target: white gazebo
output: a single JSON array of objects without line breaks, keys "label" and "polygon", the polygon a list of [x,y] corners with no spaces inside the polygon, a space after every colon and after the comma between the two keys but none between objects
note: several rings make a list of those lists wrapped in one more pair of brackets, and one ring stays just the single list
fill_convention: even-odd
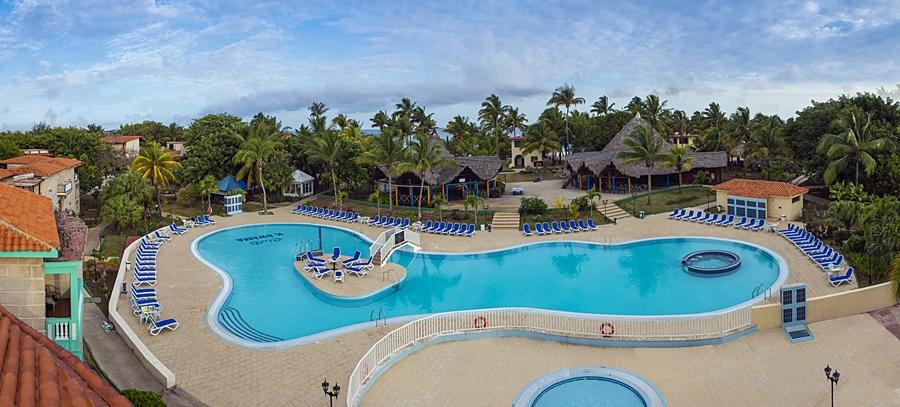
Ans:
[{"label": "white gazebo", "polygon": [[285,196],[300,197],[306,197],[313,194],[314,184],[314,178],[304,172],[299,170],[295,170],[292,175],[293,180],[291,185],[288,190],[284,194]]}]

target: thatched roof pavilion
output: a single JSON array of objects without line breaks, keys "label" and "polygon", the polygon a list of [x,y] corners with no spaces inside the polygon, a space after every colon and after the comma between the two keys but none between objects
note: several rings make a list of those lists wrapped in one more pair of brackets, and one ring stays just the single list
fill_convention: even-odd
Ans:
[{"label": "thatched roof pavilion", "polygon": [[[615,188],[615,180],[619,178],[620,186],[625,183],[629,184],[626,192],[631,193],[631,183],[640,183],[641,176],[646,178],[647,168],[641,164],[626,164],[618,155],[627,149],[625,141],[635,130],[639,126],[650,125],[647,121],[637,115],[619,131],[601,151],[574,153],[564,158],[573,177],[567,184],[575,184],[582,188],[600,185],[602,190],[620,192],[621,188]],[[716,179],[721,179],[721,169],[726,166],[727,160],[725,152],[693,152],[687,153],[691,160],[691,170],[683,174],[689,178],[684,181],[689,182],[697,170],[708,170]],[[652,168],[653,184],[668,185],[671,181],[668,176],[678,174],[675,169],[660,165]],[[669,152],[674,146],[654,130],[652,134],[662,140],[662,152]]]}]

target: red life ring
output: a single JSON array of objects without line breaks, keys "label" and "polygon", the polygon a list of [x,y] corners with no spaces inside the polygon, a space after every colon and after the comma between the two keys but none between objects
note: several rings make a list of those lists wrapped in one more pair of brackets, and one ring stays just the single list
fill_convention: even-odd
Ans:
[{"label": "red life ring", "polygon": [[488,327],[486,326],[488,326],[486,317],[482,316],[476,316],[474,319],[474,327],[477,329],[483,329]]},{"label": "red life ring", "polygon": [[599,328],[600,336],[603,338],[610,337],[614,335],[615,333],[615,328],[613,324],[609,322],[604,322],[602,323],[601,323]]}]

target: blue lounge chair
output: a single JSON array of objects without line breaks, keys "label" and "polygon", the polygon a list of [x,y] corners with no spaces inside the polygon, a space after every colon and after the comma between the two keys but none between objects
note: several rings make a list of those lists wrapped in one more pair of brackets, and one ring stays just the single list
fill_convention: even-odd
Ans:
[{"label": "blue lounge chair", "polygon": [[674,217],[674,219],[679,220],[686,220],[693,216],[694,216],[694,210],[686,210],[681,212],[681,214]]},{"label": "blue lounge chair", "polygon": [[540,222],[536,222],[534,225],[534,229],[536,234],[539,236],[543,236],[545,233],[542,226]]},{"label": "blue lounge chair", "polygon": [[673,212],[668,215],[668,218],[671,219],[676,218],[684,213],[684,210],[680,208],[676,208],[678,209],[673,210]]},{"label": "blue lounge chair", "polygon": [[400,226],[401,229],[405,229],[408,228],[411,222],[410,223],[410,218],[405,218]]},{"label": "blue lounge chair", "polygon": [[399,217],[397,217],[394,224],[390,226],[393,228],[399,228],[401,227],[403,223],[403,219]]},{"label": "blue lounge chair", "polygon": [[560,221],[559,224],[560,230],[561,228],[564,233],[570,233],[573,231],[571,230],[570,230],[566,222],[567,221]]},{"label": "blue lounge chair", "polygon": [[524,223],[522,229],[523,235],[526,236],[532,236],[532,234],[530,226],[528,223]]},{"label": "blue lounge chair", "polygon": [[323,277],[327,275],[331,274],[332,270],[327,268],[314,268],[311,270],[314,274],[315,279],[319,280]]},{"label": "blue lounge chair", "polygon": [[360,217],[359,213],[355,212],[354,212],[351,217],[349,221],[349,222],[353,223],[358,222]]},{"label": "blue lounge chair", "polygon": [[144,285],[155,286],[157,282],[155,276],[151,277],[143,277],[135,275],[133,275],[133,283],[139,285]]},{"label": "blue lounge chair", "polygon": [[204,226],[209,225],[210,223],[206,221],[202,215],[200,215],[196,217],[195,221],[195,225]]},{"label": "blue lounge chair", "polygon": [[711,216],[712,214],[708,212],[701,212],[701,216],[696,218],[692,218],[691,222],[703,223],[708,220]]},{"label": "blue lounge chair", "polygon": [[737,228],[741,228],[749,223],[750,220],[748,218],[744,217],[743,216],[739,222],[733,225],[733,227]]},{"label": "blue lounge chair", "polygon": [[170,225],[169,228],[171,232],[180,235],[186,233],[186,229],[184,229],[177,227],[174,223]]},{"label": "blue lounge chair", "polygon": [[162,240],[163,241],[167,241],[171,239],[171,237],[166,235],[162,234],[160,230],[156,230],[154,234],[156,239]]},{"label": "blue lounge chair", "polygon": [[809,256],[811,260],[816,261],[825,260],[829,258],[833,255],[834,251],[833,250],[830,246],[826,246],[824,250],[815,254]]},{"label": "blue lounge chair", "polygon": [[461,235],[466,237],[470,237],[474,236],[476,228],[476,224],[469,224],[467,230]]},{"label": "blue lounge chair", "polygon": [[578,225],[581,230],[585,231],[589,231],[591,230],[585,223],[584,219],[579,219],[578,221]]},{"label": "blue lounge chair", "polygon": [[828,270],[831,267],[835,267],[841,265],[843,262],[843,255],[842,255],[838,253],[837,256],[833,260],[819,263],[820,267],[824,270]]},{"label": "blue lounge chair", "polygon": [[367,274],[367,270],[366,268],[362,268],[356,267],[351,265],[346,267],[346,270],[348,274],[354,274],[361,278],[365,276]]},{"label": "blue lounge chair", "polygon": [[766,224],[766,220],[764,219],[759,219],[755,225],[752,225],[746,229],[756,231],[760,231],[764,228]]},{"label": "blue lounge chair", "polygon": [[326,261],[325,259],[318,257],[316,257],[311,250],[306,252],[306,256],[309,261],[312,262],[321,263],[325,263]]},{"label": "blue lounge chair", "polygon": [[350,266],[356,268],[361,268],[370,270],[374,268],[374,266],[372,263],[372,259],[370,256],[365,262],[361,261],[357,261]]},{"label": "blue lounge chair", "polygon": [[132,298],[144,298],[155,297],[156,292],[155,288],[140,288],[133,284],[130,287],[130,291]]},{"label": "blue lounge chair", "polygon": [[854,268],[849,266],[845,274],[841,276],[833,276],[829,278],[829,282],[830,282],[832,286],[836,287],[845,282],[850,283],[853,281]]},{"label": "blue lounge chair", "polygon": [[697,210],[694,215],[686,218],[683,219],[692,222],[697,220],[698,219],[703,216],[704,213],[705,212]]},{"label": "blue lounge chair", "polygon": [[433,223],[432,220],[426,220],[421,229],[422,231],[426,231],[431,227]]},{"label": "blue lounge chair", "polygon": [[294,209],[291,210],[291,213],[294,214],[298,214],[302,213],[302,204],[297,204]]},{"label": "blue lounge chair", "polygon": [[373,226],[379,222],[381,218],[381,216],[379,215],[377,215],[375,216],[369,220],[368,224],[372,226]]},{"label": "blue lounge chair", "polygon": [[575,220],[569,220],[568,225],[569,223],[569,228],[575,232],[579,232],[583,231],[577,224]]},{"label": "blue lounge chair", "polygon": [[331,261],[334,262],[338,261],[341,255],[341,251],[340,247],[334,247],[332,256],[330,258]]},{"label": "blue lounge chair", "polygon": [[818,251],[822,248],[823,244],[822,240],[818,240],[813,244],[807,246],[801,247],[799,249],[805,253],[813,253]]},{"label": "blue lounge chair", "polygon": [[457,223],[453,223],[449,229],[443,233],[441,234],[453,234],[458,230],[459,226],[459,224]]},{"label": "blue lounge chair", "polygon": [[447,223],[447,224],[444,229],[439,233],[441,234],[449,234],[453,229],[457,227],[455,223]]},{"label": "blue lounge chair", "polygon": [[354,263],[360,259],[361,252],[359,250],[355,250],[354,256],[349,259],[342,260],[342,264],[346,266]]},{"label": "blue lounge chair", "polygon": [[709,219],[704,222],[704,223],[709,224],[713,224],[719,220],[719,214],[713,214]]},{"label": "blue lounge chair", "polygon": [[435,233],[440,230],[442,230],[444,226],[444,222],[440,221],[436,221],[432,226],[427,232],[431,233]]},{"label": "blue lounge chair", "polygon": [[466,235],[467,227],[468,229],[468,224],[462,223],[460,225],[459,223],[459,228],[455,233],[456,236],[460,237],[464,237]]},{"label": "blue lounge chair", "polygon": [[716,223],[717,226],[724,226],[726,227],[732,225],[735,219],[735,215],[727,215],[724,219]]},{"label": "blue lounge chair", "polygon": [[554,233],[559,234],[563,233],[563,231],[560,227],[556,221],[555,221],[551,223],[552,231],[553,229]]},{"label": "blue lounge chair", "polygon": [[174,319],[170,318],[160,321],[152,321],[151,319],[151,324],[148,328],[151,335],[156,336],[164,330],[168,329],[173,331],[177,329],[179,323]]},{"label": "blue lounge chair", "polygon": [[785,229],[780,229],[779,228],[778,233],[783,235],[787,233],[791,233],[796,231],[799,228],[795,225],[789,223],[787,228]]},{"label": "blue lounge chair", "polygon": [[597,226],[594,223],[591,217],[587,219],[587,224],[590,229],[590,230],[594,231],[597,230]]}]

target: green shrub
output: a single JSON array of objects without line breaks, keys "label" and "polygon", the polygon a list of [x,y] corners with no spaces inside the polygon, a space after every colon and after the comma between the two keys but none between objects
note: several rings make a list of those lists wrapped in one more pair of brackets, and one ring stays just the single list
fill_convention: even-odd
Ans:
[{"label": "green shrub", "polygon": [[166,407],[166,403],[164,402],[159,394],[154,392],[135,389],[126,389],[121,393],[132,402],[135,407]]},{"label": "green shrub", "polygon": [[585,211],[589,209],[589,204],[587,196],[579,196],[571,201],[570,205],[575,205],[578,209],[580,211]]},{"label": "green shrub", "polygon": [[491,189],[490,194],[490,198],[498,198],[504,194],[506,185],[501,181],[497,180],[494,187],[492,188]]},{"label": "green shrub", "polygon": [[537,197],[529,197],[523,198],[521,200],[519,211],[520,214],[526,214],[541,215],[545,213],[548,209],[548,205],[541,199]]}]

